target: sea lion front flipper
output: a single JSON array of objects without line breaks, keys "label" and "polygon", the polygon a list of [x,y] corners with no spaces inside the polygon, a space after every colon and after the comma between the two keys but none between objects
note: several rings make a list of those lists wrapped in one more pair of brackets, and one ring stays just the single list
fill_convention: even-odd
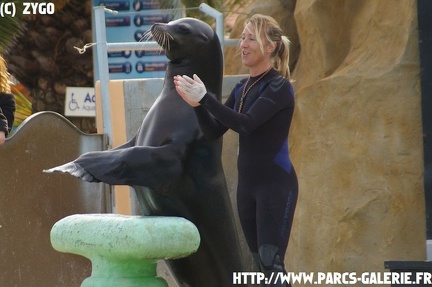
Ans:
[{"label": "sea lion front flipper", "polygon": [[70,162],[50,169],[44,170],[43,171],[43,172],[48,173],[53,173],[58,172],[63,173],[67,173],[81,179],[82,180],[90,182],[101,182],[83,168],[80,165],[73,162]]},{"label": "sea lion front flipper", "polygon": [[94,151],[85,153],[73,161],[57,167],[46,170],[45,172],[59,172],[68,173],[83,180],[93,182],[103,182],[112,185],[133,185],[145,186],[154,189],[158,189],[166,184],[171,178],[176,178],[182,174],[182,160],[185,155],[185,145],[168,144],[160,147],[140,146],[135,146],[127,148],[102,151]]}]

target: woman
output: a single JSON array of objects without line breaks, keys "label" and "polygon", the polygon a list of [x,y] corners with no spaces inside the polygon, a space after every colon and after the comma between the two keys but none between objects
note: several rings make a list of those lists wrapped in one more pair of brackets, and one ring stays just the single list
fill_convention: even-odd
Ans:
[{"label": "woman", "polygon": [[[208,137],[215,138],[222,136],[229,128],[239,133],[238,178],[237,202],[240,221],[250,250],[259,264],[261,271],[270,276],[272,272],[285,272],[284,261],[298,195],[298,184],[296,174],[289,158],[288,145],[288,135],[294,108],[294,93],[289,79],[290,75],[288,66],[289,52],[289,39],[282,34],[282,30],[274,19],[268,16],[256,14],[247,21],[243,31],[240,46],[242,63],[249,68],[250,76],[237,84],[225,104],[221,104],[213,97],[207,94],[206,88],[197,75],[192,78],[185,75],[173,77],[176,88],[181,97],[194,108],[203,133]],[[273,282],[269,286],[290,286],[280,282]]]},{"label": "woman", "polygon": [[8,81],[9,77],[9,72],[8,74],[6,63],[2,55],[0,53],[0,145],[4,144],[5,140],[9,133],[12,127],[14,119],[15,105],[15,101],[14,97],[11,93],[10,85]]}]

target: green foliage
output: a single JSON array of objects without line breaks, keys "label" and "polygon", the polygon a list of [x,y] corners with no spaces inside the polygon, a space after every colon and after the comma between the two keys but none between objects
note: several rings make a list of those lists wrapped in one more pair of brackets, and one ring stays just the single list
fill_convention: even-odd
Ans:
[{"label": "green foliage", "polygon": [[15,130],[26,118],[32,114],[32,105],[28,98],[28,90],[27,92],[23,85],[14,85],[11,87],[11,91],[15,98],[16,105],[15,118],[13,125],[13,129],[11,130]]},{"label": "green foliage", "polygon": [[14,3],[17,10],[14,17],[11,15],[4,15],[4,17],[0,17],[0,53],[2,53],[12,46],[18,36],[23,32],[22,21],[22,7],[21,3],[25,1],[8,1]]}]

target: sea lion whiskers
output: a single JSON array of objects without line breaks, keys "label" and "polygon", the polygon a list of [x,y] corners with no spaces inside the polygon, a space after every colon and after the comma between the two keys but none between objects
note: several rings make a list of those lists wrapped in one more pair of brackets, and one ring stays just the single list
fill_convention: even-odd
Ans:
[{"label": "sea lion whiskers", "polygon": [[[152,33],[151,30],[149,30],[145,32],[139,41],[140,42],[147,42],[153,40],[155,38]],[[163,47],[158,46],[160,47],[156,50],[158,50],[159,54],[161,54],[163,50]]]},{"label": "sea lion whiskers", "polygon": [[[160,47],[158,48],[159,52],[160,55],[166,46],[167,46],[169,51],[169,47],[170,47],[168,39],[166,39],[166,34],[158,30],[151,32],[153,31],[149,30],[145,32],[139,41],[140,42],[147,42],[153,40],[151,39],[155,39],[157,43],[158,43]],[[174,38],[170,35],[172,39]]]},{"label": "sea lion whiskers", "polygon": [[155,32],[153,34],[158,43],[160,43],[160,44],[162,48],[166,48],[168,45],[169,47],[169,43],[167,43],[167,40],[164,34],[159,30],[155,30]]},{"label": "sea lion whiskers", "polygon": [[150,30],[149,30],[145,32],[139,41],[140,42],[146,42],[152,39],[153,37],[153,36]]},{"label": "sea lion whiskers", "polygon": [[154,26],[152,30],[150,31],[152,35],[156,40],[162,47],[162,48],[166,48],[169,51],[171,49],[170,44],[170,40],[174,40],[174,38],[169,32],[164,29],[159,27],[160,26]]},{"label": "sea lion whiskers", "polygon": [[[139,41],[140,42],[146,42],[150,41],[155,38],[150,30],[149,30],[145,32]],[[157,50],[159,51],[159,54],[161,54],[163,50],[163,47],[159,47]]]}]

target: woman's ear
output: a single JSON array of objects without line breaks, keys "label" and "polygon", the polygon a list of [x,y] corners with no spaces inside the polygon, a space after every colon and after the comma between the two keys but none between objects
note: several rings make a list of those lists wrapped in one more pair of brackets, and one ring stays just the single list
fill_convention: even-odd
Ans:
[{"label": "woman's ear", "polygon": [[274,42],[270,43],[267,45],[267,53],[270,54],[271,54],[275,51],[276,47],[276,43]]}]

